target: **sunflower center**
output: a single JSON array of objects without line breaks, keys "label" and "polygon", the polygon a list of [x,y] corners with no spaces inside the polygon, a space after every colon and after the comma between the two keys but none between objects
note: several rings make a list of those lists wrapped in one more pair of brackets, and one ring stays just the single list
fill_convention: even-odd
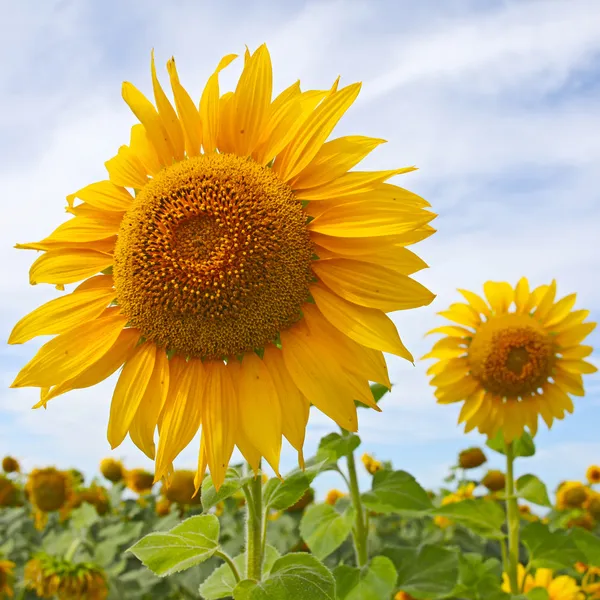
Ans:
[{"label": "sunflower center", "polygon": [[540,387],[550,377],[555,360],[554,346],[551,338],[535,320],[528,316],[511,314],[500,317],[496,317],[481,326],[471,342],[468,353],[471,374],[478,379],[486,390],[503,397],[515,397],[530,394]]},{"label": "sunflower center", "polygon": [[248,159],[226,154],[212,154],[182,161],[162,171],[137,194],[135,201],[123,219],[115,252],[114,277],[118,302],[124,312],[147,339],[186,356],[217,358],[240,354],[260,348],[276,339],[278,333],[300,319],[300,307],[307,300],[311,273],[312,248],[302,207],[289,186],[279,180],[271,170]]}]

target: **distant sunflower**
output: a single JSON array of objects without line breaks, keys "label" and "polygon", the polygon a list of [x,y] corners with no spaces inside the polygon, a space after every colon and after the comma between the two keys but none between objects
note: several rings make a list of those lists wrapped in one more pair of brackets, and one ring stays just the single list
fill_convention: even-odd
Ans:
[{"label": "distant sunflower", "polygon": [[52,467],[41,469],[35,469],[31,471],[25,486],[28,493],[29,499],[35,509],[44,513],[54,512],[59,510],[69,503],[73,495],[73,491],[72,482],[69,474]]},{"label": "distant sunflower", "polygon": [[458,422],[465,422],[465,432],[476,428],[482,433],[492,437],[501,429],[507,443],[519,437],[527,426],[532,435],[536,435],[539,414],[550,429],[554,419],[562,419],[566,413],[575,410],[570,395],[584,396],[582,375],[597,372],[596,367],[583,359],[592,353],[593,347],[580,344],[593,330],[597,324],[584,321],[590,313],[586,310],[572,311],[576,298],[575,293],[555,302],[556,282],[540,286],[531,292],[526,278],[522,278],[515,287],[503,282],[486,282],[484,288],[487,303],[476,293],[459,289],[467,302],[454,304],[439,314],[458,324],[440,327],[429,332],[447,336],[438,341],[424,358],[438,359],[427,372],[432,378],[431,385],[437,388],[435,394],[440,405],[464,401]]},{"label": "distant sunflower", "polygon": [[595,465],[591,465],[586,472],[586,478],[590,484],[595,484],[600,483],[600,466]]},{"label": "distant sunflower", "polygon": [[[518,580],[519,588],[526,594],[535,588],[541,588],[546,590],[549,600],[582,600],[585,596],[581,591],[580,587],[575,579],[567,575],[560,575],[555,577],[552,569],[542,568],[538,568],[534,575],[527,573],[525,568],[522,564],[518,564]],[[502,590],[506,592],[510,592],[510,585],[508,575],[503,573],[503,579]]]},{"label": "distant sunflower", "polygon": [[196,505],[200,504],[200,494],[195,495],[194,472],[189,470],[176,470],[170,477],[168,482],[163,483],[162,493],[170,502],[174,502],[182,506],[192,505]]},{"label": "distant sunflower", "polygon": [[18,461],[14,458],[10,456],[5,456],[2,460],[2,468],[5,473],[11,473],[20,471],[20,466]]},{"label": "distant sunflower", "polygon": [[[359,92],[361,84],[302,92],[297,81],[272,100],[272,70],[266,45],[246,54],[243,71],[234,92],[219,93],[219,74],[236,56],[225,56],[209,79],[198,105],[181,85],[173,58],[167,64],[175,108],[159,83],[152,58],[151,73],[156,107],[129,82],[123,84],[123,98],[141,122],[131,129],[131,141],[106,163],[109,180],[93,183],[67,197],[68,211],[74,216],[41,241],[17,246],[45,252],[30,268],[30,283],[81,284],[72,292],[40,307],[17,323],[8,342],[20,344],[38,335],[55,335],[19,373],[12,387],[40,387],[40,407],[63,392],[95,385],[122,367],[112,400],[108,430],[110,446],[117,447],[128,433],[134,443],[156,462],[156,480],[167,474],[176,456],[190,443],[202,425],[197,482],[208,465],[216,487],[221,484],[235,445],[255,469],[263,456],[277,473],[283,434],[301,455],[311,403],[348,431],[358,430],[355,399],[376,409],[368,381],[390,385],[383,351],[413,360],[386,313],[428,305],[435,296],[410,276],[427,265],[406,247],[433,234],[427,201],[385,181],[414,167],[379,171],[350,171],[384,140],[353,135],[326,141]],[[161,429],[156,450],[153,436],[158,423]]]},{"label": "distant sunflower", "polygon": [[125,469],[121,461],[116,460],[109,457],[104,459],[100,463],[100,471],[104,477],[108,480],[113,483],[117,483],[121,481],[125,475]]},{"label": "distant sunflower", "polygon": [[149,493],[152,489],[155,478],[152,473],[140,468],[127,471],[125,477],[126,486],[132,491],[141,494]]},{"label": "distant sunflower", "polygon": [[12,561],[0,559],[0,599],[5,598],[10,598],[14,597],[13,582],[14,577],[13,572],[16,565]]},{"label": "distant sunflower", "polygon": [[4,507],[17,506],[19,499],[19,490],[13,481],[1,474],[0,475],[0,507]]}]

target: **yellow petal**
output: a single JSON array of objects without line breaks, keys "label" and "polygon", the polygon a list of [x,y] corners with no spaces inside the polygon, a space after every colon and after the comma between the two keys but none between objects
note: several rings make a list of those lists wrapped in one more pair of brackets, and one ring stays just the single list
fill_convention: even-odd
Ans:
[{"label": "yellow petal", "polygon": [[128,210],[131,205],[133,198],[129,192],[123,187],[116,185],[110,181],[100,181],[89,185],[68,196],[67,201],[71,208],[75,198],[79,198],[84,202],[100,210],[122,212]]},{"label": "yellow petal", "polygon": [[404,210],[398,203],[377,200],[372,202],[358,201],[345,202],[331,207],[311,221],[308,226],[309,231],[336,237],[353,237],[357,238],[400,235],[421,227],[434,219],[436,215],[430,212],[419,209]]},{"label": "yellow petal", "polygon": [[179,82],[179,78],[177,72],[174,57],[167,62],[167,68],[169,75],[178,115],[183,128],[185,143],[185,148],[188,156],[198,156],[200,153],[202,135],[200,114],[194,103],[188,93]]},{"label": "yellow petal", "polygon": [[442,372],[431,379],[430,385],[436,387],[442,387],[454,384],[465,378],[466,374],[467,374],[465,369],[458,369],[447,369]]},{"label": "yellow petal", "polygon": [[432,350],[420,359],[423,360],[430,358],[437,358],[441,359],[452,358],[457,358],[466,353],[467,351],[466,346],[466,342],[463,338],[447,337],[439,340],[433,345]]},{"label": "yellow petal", "polygon": [[302,452],[309,415],[310,404],[297,387],[286,369],[281,350],[272,345],[266,345],[264,352],[264,362],[270,374],[277,393],[281,408],[282,420],[282,432],[291,445],[298,451],[300,466],[304,465]]},{"label": "yellow petal", "polygon": [[479,411],[482,405],[485,400],[485,394],[483,391],[479,391],[467,398],[464,403],[459,414],[458,422],[460,423],[471,420],[475,414]]},{"label": "yellow petal", "polygon": [[294,190],[298,190],[322,186],[342,176],[361,161],[378,146],[387,140],[362,136],[345,136],[325,143],[317,153],[311,162],[290,184]]},{"label": "yellow petal", "polygon": [[112,449],[120,445],[126,435],[151,379],[156,357],[156,346],[151,342],[146,342],[136,348],[136,352],[125,364],[115,387],[111,403],[107,437]]},{"label": "yellow petal", "polygon": [[551,327],[564,319],[570,312],[576,301],[576,294],[571,294],[558,301],[550,310],[546,316],[544,322],[544,327]]},{"label": "yellow petal", "polygon": [[427,332],[425,335],[438,334],[436,333],[442,334],[453,337],[457,337],[472,338],[475,333],[467,329],[462,327],[451,325],[436,328]]},{"label": "yellow petal", "polygon": [[220,62],[217,68],[208,81],[202,94],[199,110],[202,126],[202,144],[204,153],[208,154],[216,151],[219,131],[219,119],[220,115],[219,108],[219,75],[220,71],[227,67],[238,55],[232,54],[224,57]]},{"label": "yellow petal", "polygon": [[540,300],[537,308],[534,312],[534,317],[540,321],[540,322],[544,322],[554,303],[554,299],[556,294],[556,282],[557,281],[553,280],[547,291],[544,295]]},{"label": "yellow petal", "polygon": [[442,316],[460,325],[464,325],[472,328],[476,328],[480,325],[481,321],[479,314],[470,306],[460,303],[455,303],[450,306],[448,310],[439,312],[438,315]]},{"label": "yellow petal", "polygon": [[458,289],[458,290],[472,308],[479,313],[487,317],[491,317],[491,309],[481,297],[477,294],[468,290]]},{"label": "yellow petal", "polygon": [[[167,137],[169,147],[173,158],[177,161],[181,161],[184,157],[184,139],[182,127],[174,108],[165,93],[157,77],[154,58],[154,51],[151,52],[151,72],[154,96],[160,119],[161,126],[160,130],[165,132]],[[171,164],[172,160],[163,164],[167,166]]]},{"label": "yellow petal", "polygon": [[30,270],[30,282],[33,286],[39,283],[66,284],[76,282],[96,274],[112,265],[114,258],[110,255],[92,250],[64,250],[60,249],[46,252],[34,262]]},{"label": "yellow petal", "polygon": [[170,383],[169,362],[166,352],[162,349],[157,348],[154,367],[149,381],[143,396],[129,428],[130,437],[133,443],[151,459],[155,459],[155,451],[154,434],[157,424],[159,415],[166,401]]},{"label": "yellow petal", "polygon": [[170,165],[173,161],[174,151],[170,144],[169,137],[159,114],[155,108],[145,96],[134,86],[128,82],[124,82],[122,88],[122,97],[135,115],[144,126],[149,137],[163,165]]},{"label": "yellow petal", "polygon": [[206,383],[202,405],[202,439],[205,449],[206,459],[214,485],[218,492],[223,482],[234,447],[237,419],[238,403],[236,393],[230,372],[222,361],[211,360],[205,363]]},{"label": "yellow petal", "polygon": [[347,301],[332,292],[321,284],[311,286],[311,293],[319,309],[332,325],[358,343],[370,348],[398,355],[413,363],[413,358],[402,342],[394,324],[388,316],[380,310],[364,307]]},{"label": "yellow petal", "polygon": [[109,175],[110,181],[116,185],[131,188],[140,189],[144,187],[148,181],[146,172],[141,162],[128,146],[121,146],[118,151],[117,155],[110,159],[104,163]]},{"label": "yellow petal", "polygon": [[[177,378],[171,378],[175,383],[169,391],[167,398],[160,416],[160,428],[156,462],[155,481],[159,481],[174,460],[179,454],[190,442],[198,431],[201,422],[202,400],[205,382],[205,374],[201,359],[190,359],[182,368]],[[181,362],[185,360],[175,356],[172,361]]]},{"label": "yellow petal", "polygon": [[113,288],[114,282],[112,274],[102,274],[100,275],[96,275],[87,279],[77,286],[74,291],[84,291],[93,289],[108,288]]},{"label": "yellow petal", "polygon": [[360,84],[353,84],[328,96],[306,120],[294,138],[281,154],[277,156],[273,168],[283,181],[288,181],[308,166],[343,115],[355,100],[360,90]]},{"label": "yellow petal", "polygon": [[322,412],[331,418],[341,427],[349,431],[356,431],[358,426],[356,408],[354,401],[354,393],[348,385],[342,368],[329,351],[328,347],[321,347],[314,343],[306,327],[297,326],[281,332],[283,358],[289,374],[304,396]]},{"label": "yellow petal", "polygon": [[565,360],[569,360],[582,359],[588,356],[593,353],[593,346],[580,345],[582,346],[575,346],[566,350],[561,351],[562,358]]},{"label": "yellow petal", "polygon": [[481,389],[479,382],[468,375],[465,375],[461,380],[441,387],[436,390],[435,395],[439,403],[451,403],[463,400]]},{"label": "yellow petal", "polygon": [[[563,331],[556,336],[555,340],[557,345],[562,348],[568,348],[579,344],[596,328],[596,323],[589,322],[587,323],[577,324]],[[576,313],[571,313],[572,315]]]},{"label": "yellow petal", "polygon": [[272,68],[270,56],[267,47],[263,43],[246,63],[235,90],[235,113],[233,128],[235,136],[235,149],[237,154],[243,156],[250,155],[256,146],[269,116],[269,111],[272,93]]},{"label": "yellow petal", "polygon": [[512,303],[514,298],[514,292],[512,286],[505,282],[495,282],[489,281],[484,284],[484,292],[490,306],[495,314],[503,314],[507,312],[509,307]]},{"label": "yellow petal", "polygon": [[[113,219],[99,220],[93,217],[77,216],[60,225],[45,241],[87,242],[108,238],[117,234],[120,227],[120,219]],[[113,212],[112,215],[119,215],[120,213]]]},{"label": "yellow petal", "polygon": [[524,277],[519,280],[515,289],[515,296],[516,312],[520,314],[528,312],[529,303],[530,301],[530,292],[528,280]]},{"label": "yellow petal", "polygon": [[581,397],[585,395],[582,378],[580,374],[568,372],[559,367],[558,366],[553,374],[553,378],[557,386],[565,392],[577,396]]},{"label": "yellow petal", "polygon": [[522,436],[524,431],[525,424],[523,419],[524,415],[520,402],[514,399],[508,399],[503,406],[503,431],[506,442],[510,442]]},{"label": "yellow petal", "polygon": [[436,296],[421,284],[411,279],[407,276],[378,265],[361,262],[349,259],[336,259],[324,261],[314,261],[313,270],[326,286],[344,299],[359,305],[382,310],[386,312],[418,307],[430,304]]},{"label": "yellow petal", "polygon": [[125,316],[113,313],[106,316],[84,324],[68,331],[54,338],[41,347],[36,354],[25,366],[20,372],[11,387],[49,387],[63,382],[79,374],[98,360],[107,352],[116,341],[128,320]]},{"label": "yellow petal", "polygon": [[195,492],[194,497],[198,493],[201,487],[206,471],[207,466],[207,462],[204,438],[202,434],[200,442],[197,468],[194,480]]},{"label": "yellow petal", "polygon": [[143,125],[137,124],[131,128],[130,145],[130,150],[139,160],[147,174],[154,175],[161,169],[161,165],[160,160],[151,142]]},{"label": "yellow petal", "polygon": [[[52,388],[45,397],[46,402],[57,396],[74,389],[82,389],[96,385],[110,376],[120,368],[132,354],[141,336],[140,332],[132,327],[121,331],[116,341],[106,353],[98,360],[84,370],[78,375],[59,384]],[[37,404],[34,408],[38,408]]]},{"label": "yellow petal", "polygon": [[561,360],[560,363],[561,368],[571,373],[586,374],[592,374],[597,372],[599,370],[594,365],[586,361],[582,360]]},{"label": "yellow petal", "polygon": [[20,320],[15,326],[8,340],[8,344],[20,344],[40,335],[49,335],[60,334],[82,323],[90,321],[99,316],[106,308],[109,303],[114,299],[116,292],[109,288],[96,288],[72,293],[50,301],[41,306]]},{"label": "yellow petal", "polygon": [[246,353],[243,358],[239,375],[239,418],[240,426],[249,443],[265,458],[272,468],[278,475],[282,438],[282,422],[281,409],[274,384],[266,366],[260,358],[253,353]]},{"label": "yellow petal", "polygon": [[235,103],[235,96],[233,92],[228,92],[222,95],[219,101],[219,128],[217,142],[217,146],[222,153],[233,153],[234,149],[234,133],[233,126],[235,114],[234,115]]}]

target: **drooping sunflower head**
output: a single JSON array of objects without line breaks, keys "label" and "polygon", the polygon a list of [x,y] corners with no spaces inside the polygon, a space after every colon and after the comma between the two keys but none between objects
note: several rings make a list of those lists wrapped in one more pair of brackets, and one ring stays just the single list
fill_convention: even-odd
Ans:
[{"label": "drooping sunflower head", "polygon": [[196,505],[200,504],[200,493],[195,495],[195,483],[194,485],[195,472],[190,470],[175,470],[167,482],[164,482],[162,488],[162,494],[171,502],[177,503],[182,506],[192,505]]},{"label": "drooping sunflower head", "polygon": [[5,507],[16,506],[19,501],[19,490],[13,481],[3,475],[0,474],[0,507]]},{"label": "drooping sunflower head", "polygon": [[559,510],[563,510],[579,508],[587,501],[590,494],[590,490],[580,482],[576,481],[566,481],[561,484],[556,493],[556,505]]},{"label": "drooping sunflower head", "polygon": [[0,598],[12,598],[14,594],[13,585],[14,576],[13,572],[16,565],[12,561],[0,559]]},{"label": "drooping sunflower head", "polygon": [[595,484],[600,483],[600,466],[592,465],[588,467],[586,473],[586,477],[587,481],[591,484]]},{"label": "drooping sunflower head", "polygon": [[29,500],[35,508],[43,513],[58,511],[68,503],[73,493],[72,484],[69,474],[52,467],[41,469],[35,469],[30,472],[26,485]]},{"label": "drooping sunflower head", "polygon": [[145,494],[151,492],[155,478],[152,473],[141,468],[135,468],[137,469],[128,470],[125,475],[126,487],[138,494]]},{"label": "drooping sunflower head", "polygon": [[2,470],[6,473],[20,472],[20,466],[18,460],[10,456],[5,456],[2,460]]},{"label": "drooping sunflower head", "polygon": [[169,514],[171,509],[172,504],[170,500],[166,498],[159,498],[156,502],[155,507],[155,511],[158,516],[165,516]]},{"label": "drooping sunflower head", "polygon": [[597,324],[584,321],[590,313],[586,310],[572,310],[576,299],[575,293],[556,301],[556,282],[541,286],[531,291],[527,279],[522,278],[514,288],[508,283],[488,282],[484,284],[485,300],[474,292],[459,290],[467,302],[454,304],[440,314],[456,324],[436,328],[429,333],[445,334],[423,358],[432,358],[437,360],[428,370],[439,404],[463,402],[458,422],[465,423],[465,432],[475,428],[492,438],[500,429],[507,443],[520,437],[526,428],[535,436],[540,414],[549,429],[555,419],[561,419],[574,409],[570,395],[580,396],[584,395],[582,375],[596,372],[596,367],[584,359],[592,353],[592,346],[580,345]]},{"label": "drooping sunflower head", "polygon": [[122,481],[125,475],[125,467],[121,461],[109,457],[104,459],[100,463],[100,472],[109,482],[116,483]]},{"label": "drooping sunflower head", "polygon": [[502,471],[498,470],[489,470],[483,478],[481,482],[488,490],[492,492],[496,492],[505,489],[505,475]]},{"label": "drooping sunflower head", "polygon": [[297,512],[301,512],[309,505],[314,502],[315,494],[313,489],[309,487],[300,498],[296,503],[286,509],[286,512],[290,512],[292,513]]},{"label": "drooping sunflower head", "polygon": [[336,504],[338,500],[346,495],[345,493],[337,489],[331,489],[326,493],[325,503],[326,503],[332,506]]},{"label": "drooping sunflower head", "polygon": [[63,600],[79,600],[84,598],[88,600],[105,600],[108,595],[108,587],[105,573],[97,565],[90,563],[72,563],[62,558],[42,553],[37,555],[26,563],[24,571],[24,579],[26,588],[34,591],[41,598],[59,598]]},{"label": "drooping sunflower head", "polygon": [[[283,435],[298,451],[300,464],[310,404],[314,405],[347,430],[357,430],[356,400],[375,408],[368,382],[390,385],[383,351],[413,361],[387,313],[427,305],[435,296],[411,277],[427,265],[406,247],[433,234],[428,202],[387,180],[415,169],[411,167],[376,171],[351,170],[384,140],[360,136],[347,136],[327,141],[339,120],[356,99],[361,85],[302,91],[297,81],[273,99],[271,59],[265,45],[247,54],[235,91],[221,93],[218,75],[236,56],[223,57],[197,102],[181,85],[173,58],[167,65],[174,103],[161,87],[152,58],[153,105],[130,82],[123,85],[123,98],[141,122],[132,128],[130,142],[106,163],[109,179],[91,184],[67,197],[69,212],[74,216],[41,242],[19,246],[43,251],[30,270],[30,282],[62,286],[82,282],[74,291],[39,308],[17,324],[8,341],[19,344],[39,335],[55,335],[21,371],[12,386],[41,388],[40,406],[66,391],[95,385],[122,367],[113,397],[108,430],[110,446],[117,447],[127,436],[156,463],[156,481],[170,472],[174,459],[202,427],[196,487],[207,465],[217,488],[222,482],[235,445],[256,470],[262,456],[277,472]],[[159,422],[158,448],[153,437]]]},{"label": "drooping sunflower head", "polygon": [[459,453],[458,464],[462,469],[473,469],[479,467],[487,461],[487,458],[481,448],[477,447],[473,447],[464,450]]},{"label": "drooping sunflower head", "polygon": [[79,493],[82,502],[88,503],[95,507],[97,513],[101,516],[106,514],[110,508],[110,504],[108,492],[105,487],[93,483],[88,487],[82,489]]},{"label": "drooping sunflower head", "polygon": [[383,464],[372,456],[366,453],[364,453],[361,458],[361,460],[367,471],[372,475],[379,471],[383,468]]}]

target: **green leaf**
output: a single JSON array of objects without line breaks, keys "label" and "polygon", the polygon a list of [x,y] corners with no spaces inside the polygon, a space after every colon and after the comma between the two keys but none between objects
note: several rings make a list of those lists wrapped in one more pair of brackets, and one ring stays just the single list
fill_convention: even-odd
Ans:
[{"label": "green leaf", "polygon": [[331,433],[320,440],[317,452],[317,458],[329,461],[334,462],[347,455],[357,449],[361,442],[358,435],[351,433],[347,433],[343,435],[336,433]]},{"label": "green leaf", "polygon": [[566,532],[560,530],[552,531],[545,525],[539,522],[535,522],[527,525],[521,532],[521,540],[529,552],[530,565],[534,568],[546,568],[557,570],[570,567],[577,561],[584,562],[585,557],[576,544],[573,537]]},{"label": "green leaf", "polygon": [[[524,433],[521,438],[517,439],[513,442],[514,457],[529,457],[534,455],[536,450],[533,439],[529,433],[525,432]],[[500,430],[494,438],[489,438],[486,443],[487,446],[493,450],[501,454],[505,455],[505,444],[503,435]]]},{"label": "green leaf", "polygon": [[[216,600],[231,597],[236,587],[236,582],[233,574],[228,564],[224,563],[216,569],[212,573],[201,585],[199,591],[202,597],[208,600]],[[266,545],[262,568],[264,577],[269,574],[274,563],[280,556],[279,552],[272,546]],[[235,557],[233,561],[237,568],[239,573],[244,573],[246,566],[246,552]]]},{"label": "green leaf", "polygon": [[545,588],[537,587],[532,589],[525,595],[528,600],[550,600],[549,594]]},{"label": "green leaf", "polygon": [[397,471],[381,470],[373,476],[372,490],[362,494],[362,501],[367,508],[378,513],[392,513],[413,515],[425,513],[432,508],[432,503],[426,491],[421,487],[413,476],[404,471]]},{"label": "green leaf", "polygon": [[334,576],[336,580],[336,590],[338,600],[378,600],[391,597],[396,586],[397,572],[391,560],[384,556],[377,556],[372,559],[369,565],[361,569],[344,565],[338,566],[334,571]]},{"label": "green leaf", "polygon": [[239,582],[234,589],[233,594],[234,600],[250,600],[252,592],[257,586],[257,582],[253,580],[246,579]]},{"label": "green leaf", "polygon": [[201,515],[189,518],[167,532],[154,532],[147,535],[140,540],[129,549],[142,563],[154,573],[161,577],[190,568],[212,557],[218,547],[219,531],[219,521],[215,515]]},{"label": "green leaf", "polygon": [[585,558],[584,562],[591,566],[600,567],[600,538],[581,528],[572,528],[570,535],[576,546],[584,556]]},{"label": "green leaf", "polygon": [[[292,553],[278,559],[273,566],[270,576],[250,589],[248,584],[240,596],[237,586],[234,592],[234,600],[335,600],[335,581],[330,571],[312,555],[303,553]],[[249,593],[243,596],[249,588]]]},{"label": "green leaf", "polygon": [[201,489],[201,499],[203,511],[207,511],[221,501],[231,496],[240,489],[247,480],[242,478],[237,470],[233,468],[229,468],[226,473],[225,479],[218,492],[214,486],[211,475],[208,475],[203,479]]},{"label": "green leaf", "polygon": [[338,513],[335,508],[327,504],[318,504],[308,507],[304,513],[300,525],[300,534],[314,555],[319,559],[323,559],[334,551],[346,540],[352,529],[354,514],[353,510],[350,506],[343,514]]},{"label": "green leaf", "polygon": [[265,484],[263,500],[265,506],[277,510],[283,510],[295,504],[304,494],[314,479],[319,473],[326,463],[326,461],[321,461],[305,467],[304,471],[297,469],[294,470],[284,477],[283,481],[277,478],[272,478]]},{"label": "green leaf", "polygon": [[459,556],[459,580],[457,585],[451,595],[469,600],[500,600],[506,598],[507,594],[500,589],[501,582],[502,566],[499,560],[494,558],[485,559],[481,554],[475,553],[461,553]]},{"label": "green leaf", "polygon": [[77,529],[83,529],[88,528],[100,519],[95,508],[90,504],[84,502],[81,506],[75,509],[71,513],[71,524]]},{"label": "green leaf", "polygon": [[398,572],[397,587],[409,594],[419,597],[425,596],[429,599],[439,598],[449,595],[456,585],[459,571],[457,552],[436,545],[425,545],[418,548],[411,547],[401,548],[388,548],[383,553],[390,558],[396,567]]},{"label": "green leaf", "polygon": [[531,474],[527,474],[518,478],[516,482],[516,487],[518,496],[534,504],[547,507],[551,507],[552,505],[549,498],[546,486],[539,478]]},{"label": "green leaf", "polygon": [[445,505],[434,509],[431,514],[445,517],[468,528],[482,536],[487,538],[498,539],[505,537],[502,531],[502,526],[505,519],[505,514],[501,507],[494,501],[479,498],[477,499],[468,499],[458,502]]}]

